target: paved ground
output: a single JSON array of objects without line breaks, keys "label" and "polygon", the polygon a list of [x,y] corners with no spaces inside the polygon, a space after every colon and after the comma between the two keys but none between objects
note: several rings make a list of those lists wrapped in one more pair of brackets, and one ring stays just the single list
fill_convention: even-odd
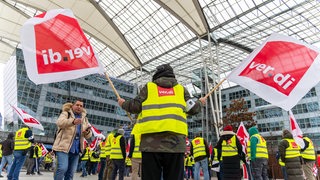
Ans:
[{"label": "paved ground", "polygon": [[[26,175],[26,169],[22,169],[20,173],[19,180],[53,180],[53,172],[46,172],[48,171],[40,172],[44,175]],[[76,173],[74,177],[74,180],[97,180],[98,178],[98,176],[96,175],[86,176],[88,177],[82,178],[80,177],[81,173]],[[6,175],[8,175],[4,172],[1,174],[5,177],[4,178],[0,178],[0,180],[2,179],[6,179]],[[124,180],[131,180],[131,177],[125,177]],[[211,178],[211,180],[215,180],[218,178]],[[203,179],[202,177],[201,179]]]}]

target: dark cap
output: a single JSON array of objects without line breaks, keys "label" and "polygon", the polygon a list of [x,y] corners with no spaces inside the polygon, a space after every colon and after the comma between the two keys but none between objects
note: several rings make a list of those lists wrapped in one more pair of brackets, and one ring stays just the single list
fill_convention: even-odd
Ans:
[{"label": "dark cap", "polygon": [[164,64],[159,66],[156,68],[156,71],[152,78],[152,81],[154,81],[159,78],[162,77],[171,77],[175,78],[174,71],[173,73],[173,68],[168,64]]}]

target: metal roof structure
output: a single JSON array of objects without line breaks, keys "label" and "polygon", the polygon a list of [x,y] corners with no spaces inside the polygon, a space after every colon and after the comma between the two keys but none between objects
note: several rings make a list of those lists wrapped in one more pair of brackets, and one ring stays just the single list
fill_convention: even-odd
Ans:
[{"label": "metal roof structure", "polygon": [[20,44],[20,28],[26,20],[45,11],[60,8],[68,8],[72,10],[103,64],[109,76],[129,81],[141,85],[150,80],[156,66],[165,63],[170,63],[173,67],[179,82],[186,85],[199,80],[200,76],[199,69],[204,67],[208,68],[209,75],[217,76],[218,80],[224,76],[239,64],[244,59],[271,34],[275,32],[290,36],[310,44],[320,47],[320,0],[314,0],[67,0],[1,0],[0,5],[0,63],[5,63]]}]

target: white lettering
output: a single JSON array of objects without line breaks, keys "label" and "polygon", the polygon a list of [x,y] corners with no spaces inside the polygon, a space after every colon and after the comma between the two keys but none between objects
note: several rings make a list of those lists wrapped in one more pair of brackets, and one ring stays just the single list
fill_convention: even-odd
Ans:
[{"label": "white lettering", "polygon": [[[74,49],[75,50],[71,49],[64,50],[65,55],[63,58],[64,61],[67,61],[68,59],[72,60],[76,58],[80,58],[84,55],[90,56],[91,54],[90,46],[82,46]],[[43,50],[41,51],[44,63],[44,65],[50,65],[48,64],[58,63],[62,60],[62,56],[60,52],[55,52],[51,49],[47,49],[49,50]]]},{"label": "white lettering", "polygon": [[282,86],[284,82],[288,80],[290,77],[290,76],[288,73],[285,77],[283,74],[279,73],[275,75],[273,79],[275,83],[276,82],[279,86]]}]

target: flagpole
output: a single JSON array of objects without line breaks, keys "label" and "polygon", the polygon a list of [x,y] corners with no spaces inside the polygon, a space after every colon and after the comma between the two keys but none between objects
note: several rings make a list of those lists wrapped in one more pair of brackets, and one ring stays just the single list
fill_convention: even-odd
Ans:
[{"label": "flagpole", "polygon": [[221,80],[209,93],[204,96],[205,99],[207,99],[219,86],[227,79],[225,78]]},{"label": "flagpole", "polygon": [[[119,99],[121,98],[119,94],[115,88],[113,83],[107,73],[105,71],[105,75],[109,83],[115,94],[118,100]],[[129,113],[129,112],[126,111],[126,113],[128,117],[131,121],[132,123],[133,121],[133,120]]]}]

